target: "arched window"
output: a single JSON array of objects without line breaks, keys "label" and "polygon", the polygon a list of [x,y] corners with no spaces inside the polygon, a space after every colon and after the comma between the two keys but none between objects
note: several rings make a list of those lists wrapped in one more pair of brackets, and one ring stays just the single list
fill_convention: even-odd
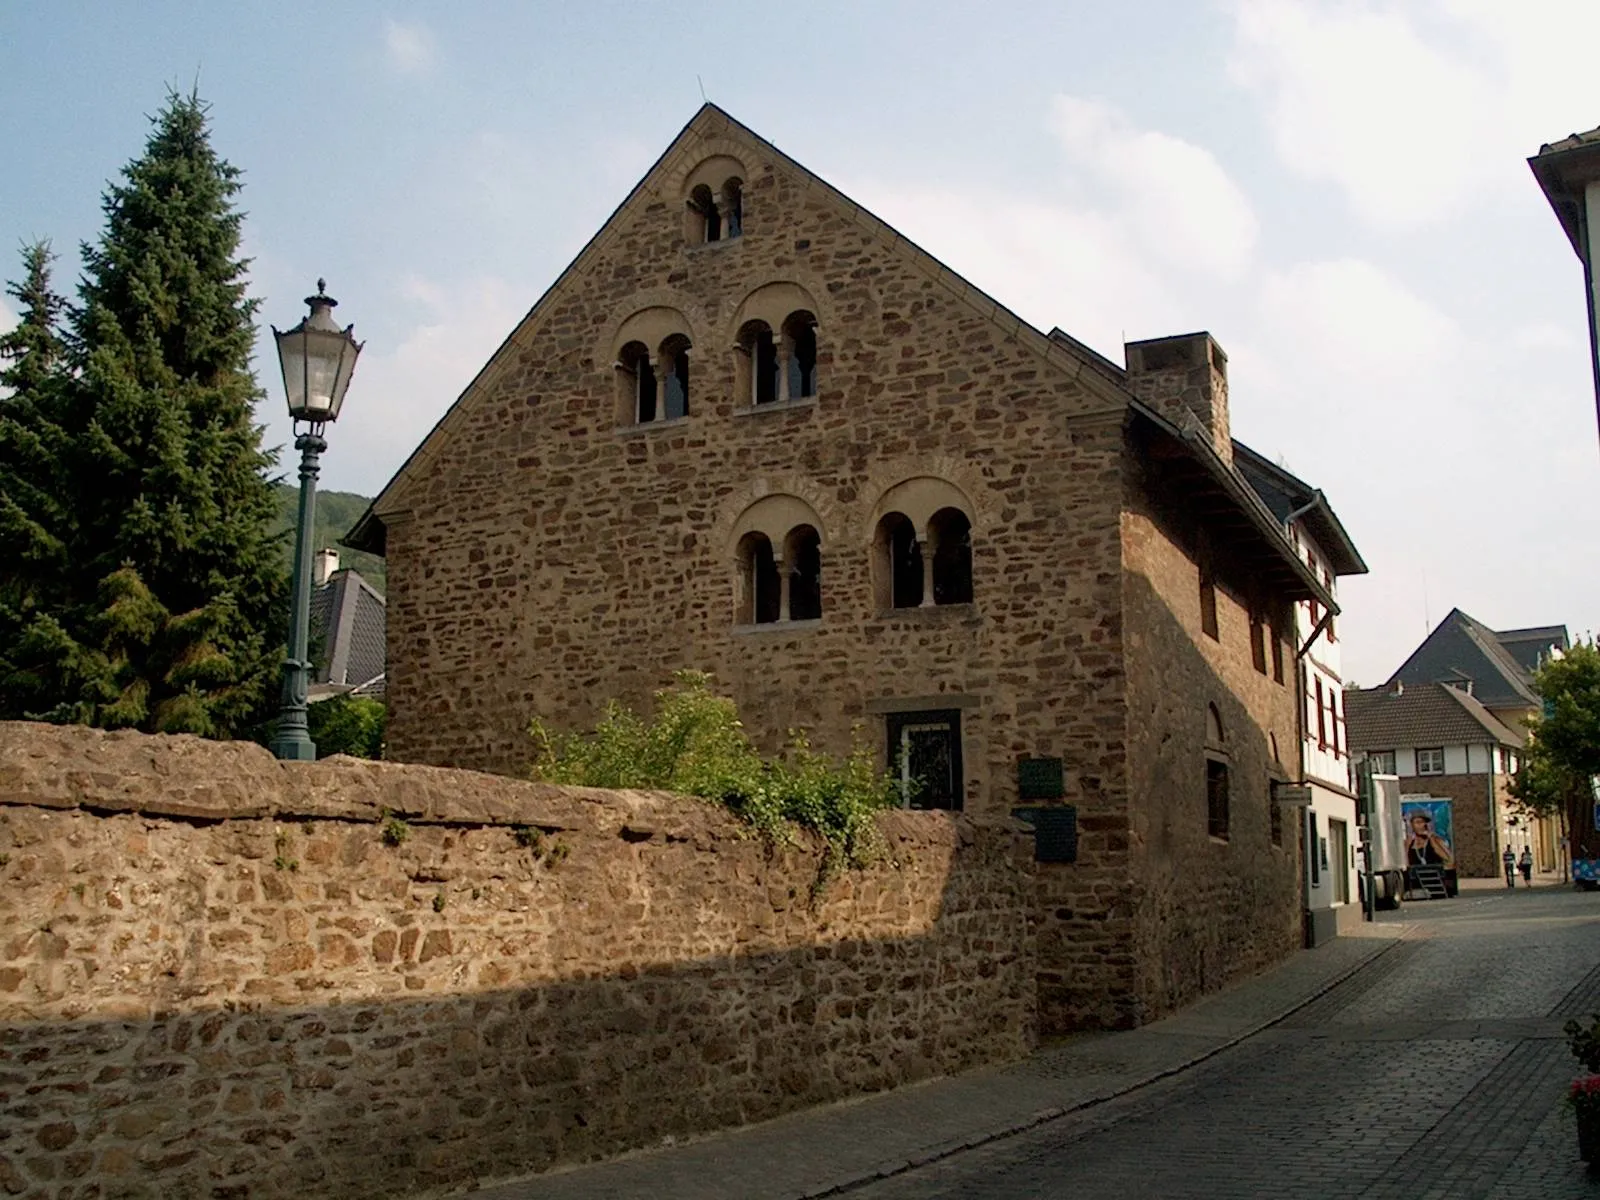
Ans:
[{"label": "arched window", "polygon": [[794,621],[820,619],[822,613],[820,536],[815,528],[807,525],[794,528],[786,539],[785,562],[788,573],[788,617]]},{"label": "arched window", "polygon": [[670,420],[687,416],[689,409],[689,356],[690,342],[686,336],[676,335],[662,344],[660,357],[663,373],[661,382],[664,404],[664,418]]},{"label": "arched window", "polygon": [[785,352],[787,392],[786,399],[800,399],[816,396],[816,374],[817,346],[815,317],[809,312],[801,311],[793,314],[785,321],[783,329],[783,348]]},{"label": "arched window", "polygon": [[628,342],[620,351],[617,365],[620,388],[623,392],[620,407],[638,424],[648,423],[657,419],[657,380],[647,349],[641,342]]},{"label": "arched window", "polygon": [[715,242],[722,239],[722,218],[710,188],[706,185],[702,184],[693,189],[690,195],[689,206],[697,221],[698,225],[700,242]]},{"label": "arched window", "polygon": [[739,621],[744,624],[764,624],[778,621],[781,613],[781,580],[770,540],[766,535],[758,532],[750,532],[741,539],[738,549],[742,583]]},{"label": "arched window", "polygon": [[738,345],[743,352],[741,372],[745,377],[745,387],[752,405],[758,406],[776,401],[779,397],[779,380],[777,346],[770,327],[764,321],[756,320],[745,323],[740,332]]},{"label": "arched window", "polygon": [[923,602],[923,557],[916,530],[909,518],[897,511],[885,515],[879,524],[875,538],[880,580],[879,596],[882,607],[889,608],[919,607]]},{"label": "arched window", "polygon": [[742,180],[734,176],[724,183],[721,195],[723,216],[726,229],[726,238],[734,238],[742,235]]},{"label": "arched window", "polygon": [[933,560],[933,598],[936,605],[972,603],[972,555],[970,522],[964,513],[954,508],[944,508],[935,513],[929,521],[929,539]]}]

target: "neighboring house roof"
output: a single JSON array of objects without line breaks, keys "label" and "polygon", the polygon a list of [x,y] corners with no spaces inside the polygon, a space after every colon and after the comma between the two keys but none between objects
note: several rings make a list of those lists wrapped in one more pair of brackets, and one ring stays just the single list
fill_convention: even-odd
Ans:
[{"label": "neighboring house roof", "polygon": [[384,598],[354,569],[336,571],[325,583],[314,589],[311,601],[311,630],[313,639],[321,645],[314,673],[314,682],[352,688],[368,685],[385,674],[386,607]]},{"label": "neighboring house roof", "polygon": [[1520,749],[1524,738],[1494,717],[1482,703],[1459,688],[1435,683],[1426,685],[1347,690],[1344,694],[1347,731],[1351,751],[1372,751],[1492,742]]},{"label": "neighboring house roof", "polygon": [[1312,486],[1238,441],[1233,440],[1234,465],[1278,519],[1286,525],[1293,519],[1302,522],[1327,559],[1335,575],[1342,576],[1368,573],[1368,568],[1347,532],[1322,491]]},{"label": "neighboring house roof", "polygon": [[341,541],[346,546],[379,554],[385,553],[386,515],[405,511],[408,480],[424,471],[465,417],[461,414],[481,396],[488,396],[505,364],[515,364],[514,346],[535,331],[552,299],[610,238],[620,216],[632,205],[651,201],[662,173],[701,131],[745,141],[783,166],[819,195],[828,197],[854,221],[905,254],[930,277],[1038,355],[1054,370],[1105,402],[1107,413],[1123,412],[1129,421],[1143,420],[1183,448],[1214,495],[1249,538],[1251,548],[1293,599],[1315,599],[1337,612],[1336,600],[1298,555],[1282,529],[1256,495],[1204,440],[1164,420],[1127,393],[1123,369],[1059,330],[1054,336],[1042,333],[828,183],[709,102],[698,111],[598,231],[525,316]]},{"label": "neighboring house roof", "polygon": [[1564,651],[1570,648],[1568,632],[1564,624],[1521,629],[1497,631],[1495,636],[1505,650],[1516,660],[1523,670],[1531,675],[1541,664],[1553,647]]},{"label": "neighboring house roof", "polygon": [[1539,154],[1528,159],[1529,165],[1577,254],[1583,259],[1583,221],[1581,211],[1585,183],[1600,171],[1600,127],[1583,133],[1575,133],[1556,142],[1543,145]]},{"label": "neighboring house roof", "polygon": [[1540,703],[1531,686],[1530,673],[1494,631],[1457,609],[1453,609],[1389,679],[1389,685],[1399,681],[1412,686],[1444,682],[1470,682],[1473,696],[1489,708],[1534,708]]}]

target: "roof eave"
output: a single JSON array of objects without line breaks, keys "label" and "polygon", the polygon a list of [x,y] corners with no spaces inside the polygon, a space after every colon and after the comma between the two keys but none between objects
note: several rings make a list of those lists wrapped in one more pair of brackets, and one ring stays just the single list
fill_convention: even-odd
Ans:
[{"label": "roof eave", "polygon": [[1183,448],[1261,539],[1262,545],[1300,586],[1289,589],[1292,599],[1314,599],[1336,615],[1341,611],[1336,599],[1296,551],[1286,535],[1282,525],[1251,486],[1222,459],[1211,442],[1209,433],[1196,422],[1180,428],[1141,401],[1130,400],[1129,411]]},{"label": "roof eave", "polygon": [[1559,147],[1547,145],[1536,155],[1526,160],[1577,255],[1583,258],[1581,202],[1584,182],[1600,178],[1600,141],[1579,141],[1575,144]]}]

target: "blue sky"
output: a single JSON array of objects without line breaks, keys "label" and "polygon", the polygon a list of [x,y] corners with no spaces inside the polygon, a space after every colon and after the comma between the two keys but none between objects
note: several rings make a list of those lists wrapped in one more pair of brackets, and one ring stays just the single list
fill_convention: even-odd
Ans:
[{"label": "blue sky", "polygon": [[[1249,0],[1014,3],[580,4],[327,5],[315,9],[185,3],[14,2],[0,7],[0,245],[7,253],[34,236],[54,239],[64,288],[76,284],[78,242],[98,236],[102,188],[140,148],[167,86],[197,86],[212,106],[215,146],[245,173],[246,242],[263,324],[292,325],[319,274],[368,345],[324,465],[325,486],[374,494],[699,105],[701,92],[1035,324],[1060,326],[1117,361],[1126,339],[1208,328],[1229,353],[1234,434],[1327,491],[1373,570],[1342,585],[1346,675],[1378,683],[1453,605],[1496,627],[1565,622],[1576,632],[1600,628],[1600,465],[1579,266],[1522,160],[1545,142],[1600,123],[1600,5],[1559,0]],[[271,443],[289,440],[271,351],[258,360]]]}]

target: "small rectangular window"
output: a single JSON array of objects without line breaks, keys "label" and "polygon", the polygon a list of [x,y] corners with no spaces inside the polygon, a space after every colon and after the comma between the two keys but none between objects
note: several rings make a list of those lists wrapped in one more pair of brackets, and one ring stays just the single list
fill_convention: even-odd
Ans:
[{"label": "small rectangular window", "polygon": [[963,809],[964,793],[959,709],[889,714],[886,719],[888,738],[888,759],[893,776],[899,780],[903,803],[912,808],[955,810]]},{"label": "small rectangular window", "polygon": [[1367,756],[1372,765],[1375,774],[1396,774],[1396,754],[1394,750],[1369,751]]},{"label": "small rectangular window", "polygon": [[1270,632],[1271,641],[1272,675],[1275,682],[1281,684],[1285,683],[1285,658],[1282,632],[1276,628],[1272,628]]},{"label": "small rectangular window", "polygon": [[1418,748],[1416,752],[1417,774],[1422,775],[1443,775],[1445,771],[1444,748]]},{"label": "small rectangular window", "polygon": [[1259,612],[1253,611],[1251,615],[1251,643],[1252,663],[1256,671],[1262,674],[1267,674],[1267,633],[1264,619]]},{"label": "small rectangular window", "polygon": [[1199,572],[1199,587],[1202,631],[1208,636],[1215,640],[1219,638],[1219,631],[1215,582],[1209,564],[1202,561]]},{"label": "small rectangular window", "polygon": [[1206,778],[1208,821],[1208,832],[1211,837],[1226,840],[1229,836],[1229,793],[1227,764],[1216,759],[1208,758],[1206,762]]},{"label": "small rectangular window", "polygon": [[1327,733],[1325,704],[1323,687],[1321,679],[1318,677],[1314,679],[1314,690],[1316,710],[1317,742],[1320,749],[1327,749]]},{"label": "small rectangular window", "polygon": [[1272,783],[1269,778],[1268,786],[1271,845],[1282,848],[1283,842],[1283,831],[1282,808],[1272,796]]}]

